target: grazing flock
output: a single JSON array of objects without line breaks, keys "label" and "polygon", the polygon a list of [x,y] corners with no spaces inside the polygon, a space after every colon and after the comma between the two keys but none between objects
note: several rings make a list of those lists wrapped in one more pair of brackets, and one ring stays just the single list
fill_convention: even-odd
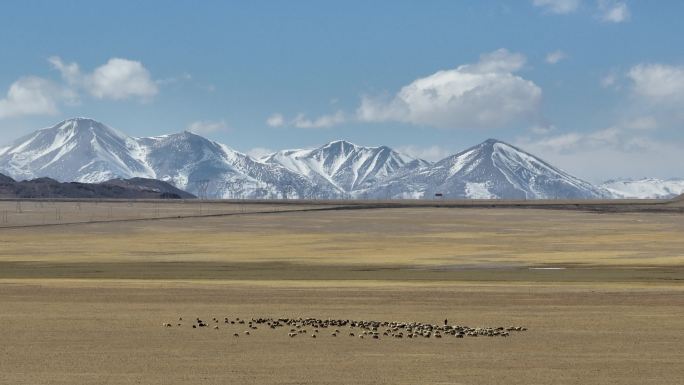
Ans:
[{"label": "grazing flock", "polygon": [[277,330],[288,330],[287,335],[291,338],[300,337],[319,338],[323,336],[336,337],[346,336],[362,339],[373,339],[377,340],[387,338],[395,339],[442,338],[452,337],[457,338],[486,336],[491,337],[508,337],[513,332],[526,332],[527,328],[518,326],[498,327],[471,327],[459,325],[450,325],[445,318],[443,325],[417,322],[403,322],[305,318],[252,318],[248,320],[239,318],[230,319],[226,317],[220,319],[213,317],[210,322],[197,318],[188,322],[179,317],[178,322],[174,324],[166,322],[161,325],[165,327],[190,327],[194,329],[214,329],[227,328],[232,331],[236,329],[244,329],[233,333],[234,337],[249,336],[257,330],[265,328]]}]

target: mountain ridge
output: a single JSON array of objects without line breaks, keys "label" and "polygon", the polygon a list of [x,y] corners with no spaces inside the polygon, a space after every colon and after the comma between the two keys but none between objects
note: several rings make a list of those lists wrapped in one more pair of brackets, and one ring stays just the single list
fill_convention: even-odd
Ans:
[{"label": "mountain ridge", "polygon": [[329,187],[345,193],[350,193],[381,179],[385,178],[401,169],[416,167],[427,164],[428,162],[402,154],[386,146],[369,147],[357,145],[345,140],[336,140],[316,148],[310,149],[296,149],[282,150],[265,156],[260,159],[265,162],[279,165],[312,178],[320,179],[330,185]]},{"label": "mountain ridge", "polygon": [[425,198],[436,196],[461,199],[593,199],[607,197],[607,192],[552,166],[548,163],[508,143],[495,139],[488,139],[483,142],[458,153],[447,157],[431,165],[389,180],[383,185],[377,186],[371,195],[383,194],[388,197]]},{"label": "mountain ridge", "polygon": [[0,148],[0,170],[17,179],[49,177],[62,181],[97,182],[113,179],[144,178],[159,179],[204,198],[322,198],[331,199],[348,198],[365,199],[405,198],[432,199],[437,195],[451,199],[595,199],[611,196],[606,189],[592,185],[510,144],[493,138],[433,163],[401,153],[387,146],[364,147],[345,140],[336,140],[315,148],[281,150],[257,159],[217,142],[188,131],[150,137],[132,137],[92,119],[82,117],[64,120],[53,126],[38,130],[15,141],[11,146]]}]

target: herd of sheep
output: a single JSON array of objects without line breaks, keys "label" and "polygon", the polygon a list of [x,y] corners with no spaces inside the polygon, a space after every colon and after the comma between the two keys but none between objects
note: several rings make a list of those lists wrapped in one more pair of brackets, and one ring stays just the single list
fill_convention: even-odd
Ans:
[{"label": "herd of sheep", "polygon": [[[194,329],[201,329],[205,328],[218,330],[222,327],[229,327],[245,329],[242,333],[234,332],[233,337],[248,336],[259,328],[282,329],[289,330],[288,336],[292,338],[300,336],[307,336],[314,339],[326,334],[332,337],[337,337],[345,334],[350,337],[375,339],[388,338],[402,339],[455,337],[456,338],[485,336],[494,337],[507,337],[513,332],[527,331],[525,327],[516,326],[500,327],[472,327],[457,325],[450,325],[446,319],[443,325],[417,322],[400,322],[306,318],[252,318],[248,320],[238,318],[232,319],[225,317],[221,320],[214,317],[209,321],[196,318],[188,323]],[[180,327],[186,325],[180,316],[175,326]],[[163,323],[162,327],[174,327],[173,323]]]}]

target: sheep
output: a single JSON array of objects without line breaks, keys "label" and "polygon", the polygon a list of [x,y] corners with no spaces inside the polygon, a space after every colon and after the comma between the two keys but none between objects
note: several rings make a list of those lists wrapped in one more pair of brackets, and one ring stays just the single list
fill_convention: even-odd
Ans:
[{"label": "sheep", "polygon": [[[380,335],[386,337],[415,339],[419,337],[439,339],[450,336],[458,338],[483,336],[496,337],[509,337],[513,331],[518,332],[527,331],[527,328],[520,326],[496,327],[482,327],[474,328],[457,325],[449,325],[447,319],[443,325],[415,322],[397,322],[362,320],[302,318],[252,318],[252,320],[236,318],[232,320],[227,317],[222,318],[224,324],[241,324],[249,328],[241,333],[234,333],[235,338],[241,334],[249,336],[251,330],[259,330],[258,325],[266,324],[271,329],[276,329],[282,327],[288,327],[289,331],[288,336],[292,338],[299,334],[309,334],[308,327],[312,330],[311,338],[316,338],[322,328],[330,329],[331,337],[337,337],[340,333],[340,328],[349,327],[349,336],[363,339],[367,337],[378,340],[382,339]],[[190,324],[193,329],[209,327],[209,323],[196,316],[196,322]],[[212,317],[212,328],[218,331],[220,318]],[[183,326],[181,322],[174,324],[163,322],[162,327]],[[184,317],[178,317],[179,322]],[[359,328],[358,333],[353,329]]]}]

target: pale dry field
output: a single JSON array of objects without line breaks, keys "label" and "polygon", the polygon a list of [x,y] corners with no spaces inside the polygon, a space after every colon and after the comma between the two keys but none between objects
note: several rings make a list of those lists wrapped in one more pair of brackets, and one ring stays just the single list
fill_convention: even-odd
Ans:
[{"label": "pale dry field", "polygon": [[[0,384],[11,384],[635,384],[681,384],[684,371],[684,215],[669,213],[592,213],[556,210],[413,207],[390,209],[282,212],[287,208],[256,205],[260,208],[223,216],[142,220],[0,229]],[[175,322],[179,316],[189,319],[196,317],[304,317],[439,322],[447,317],[451,323],[473,326],[525,325],[530,330],[507,338],[371,340],[348,337],[289,338],[285,330],[262,330],[235,339],[232,334],[245,328],[193,329],[189,326],[164,328],[162,322]],[[223,214],[237,208],[223,204]]]}]

